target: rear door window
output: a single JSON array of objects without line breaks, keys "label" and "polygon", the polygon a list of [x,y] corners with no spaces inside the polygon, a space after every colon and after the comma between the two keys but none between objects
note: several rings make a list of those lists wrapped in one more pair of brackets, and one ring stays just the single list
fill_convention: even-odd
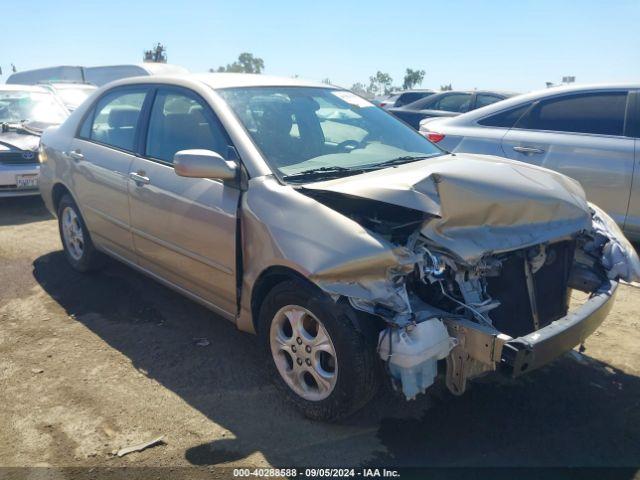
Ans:
[{"label": "rear door window", "polygon": [[475,108],[479,108],[498,102],[504,98],[494,95],[484,94],[477,94]]},{"label": "rear door window", "polygon": [[95,106],[93,118],[90,130],[84,125],[80,133],[82,137],[88,135],[89,139],[106,145],[133,152],[135,148],[135,141],[140,115],[147,91],[147,88],[135,89],[126,88],[113,91],[102,97]]},{"label": "rear door window", "polygon": [[442,97],[435,103],[427,108],[429,109],[453,112],[465,112],[469,109],[472,96],[471,94],[459,93],[453,93]]},{"label": "rear door window", "polygon": [[619,92],[604,92],[567,95],[542,101],[533,107],[530,112],[519,120],[516,127],[525,129],[620,136],[623,135],[627,98],[627,92],[621,91]]}]

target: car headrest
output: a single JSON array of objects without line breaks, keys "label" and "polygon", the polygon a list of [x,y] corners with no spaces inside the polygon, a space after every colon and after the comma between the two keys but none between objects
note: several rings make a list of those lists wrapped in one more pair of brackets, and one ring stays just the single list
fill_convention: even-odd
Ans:
[{"label": "car headrest", "polygon": [[136,124],[138,116],[140,112],[138,109],[132,107],[122,106],[115,107],[114,105],[109,112],[108,121],[109,127],[113,128],[134,127]]}]

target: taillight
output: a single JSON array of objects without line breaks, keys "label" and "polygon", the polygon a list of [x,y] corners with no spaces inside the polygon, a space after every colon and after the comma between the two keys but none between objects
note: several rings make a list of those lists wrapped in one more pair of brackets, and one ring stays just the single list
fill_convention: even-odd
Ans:
[{"label": "taillight", "polygon": [[432,132],[427,132],[426,136],[428,140],[434,143],[438,143],[439,142],[445,138],[445,135],[440,133]]}]

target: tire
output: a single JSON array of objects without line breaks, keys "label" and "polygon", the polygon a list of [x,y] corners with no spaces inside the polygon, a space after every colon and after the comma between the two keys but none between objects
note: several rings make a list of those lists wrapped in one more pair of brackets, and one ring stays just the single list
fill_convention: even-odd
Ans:
[{"label": "tire", "polygon": [[105,256],[95,248],[80,212],[76,204],[70,195],[65,194],[61,199],[58,205],[57,215],[60,235],[65,255],[68,261],[73,268],[80,272],[87,272],[96,270],[104,266]]},{"label": "tire", "polygon": [[335,421],[347,417],[366,404],[376,392],[379,384],[380,371],[376,348],[376,336],[374,328],[359,329],[354,324],[358,324],[356,313],[348,304],[337,304],[318,288],[300,281],[294,280],[278,284],[268,293],[261,306],[258,322],[258,332],[262,346],[270,359],[269,366],[275,385],[306,417],[314,420]]}]

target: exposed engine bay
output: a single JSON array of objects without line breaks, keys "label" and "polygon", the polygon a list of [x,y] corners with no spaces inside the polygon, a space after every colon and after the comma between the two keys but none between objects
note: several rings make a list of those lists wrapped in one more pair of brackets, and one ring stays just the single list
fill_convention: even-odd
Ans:
[{"label": "exposed engine bay", "polygon": [[[632,280],[640,278],[640,265],[633,249],[613,221],[597,207],[590,206],[591,225],[553,239],[520,248],[485,253],[465,258],[430,238],[428,225],[442,217],[426,212],[334,191],[304,190],[304,194],[341,213],[401,250],[398,264],[388,269],[382,286],[379,278],[363,279],[360,290],[339,289],[327,281],[325,289],[348,296],[352,307],[383,318],[387,325],[379,335],[378,351],[396,385],[410,400],[430,387],[436,378],[438,360],[446,360],[446,385],[453,394],[463,394],[469,379],[498,369],[516,375],[538,367],[533,360],[535,349],[520,339],[556,328],[554,322],[567,320],[571,290],[576,289],[594,296],[598,293],[611,296],[610,280]],[[565,339],[561,346],[567,350],[574,346],[565,343],[581,343],[592,331],[585,331]],[[541,352],[544,347],[538,347],[538,364],[564,352]],[[364,289],[373,294],[365,298],[357,293]]]}]

